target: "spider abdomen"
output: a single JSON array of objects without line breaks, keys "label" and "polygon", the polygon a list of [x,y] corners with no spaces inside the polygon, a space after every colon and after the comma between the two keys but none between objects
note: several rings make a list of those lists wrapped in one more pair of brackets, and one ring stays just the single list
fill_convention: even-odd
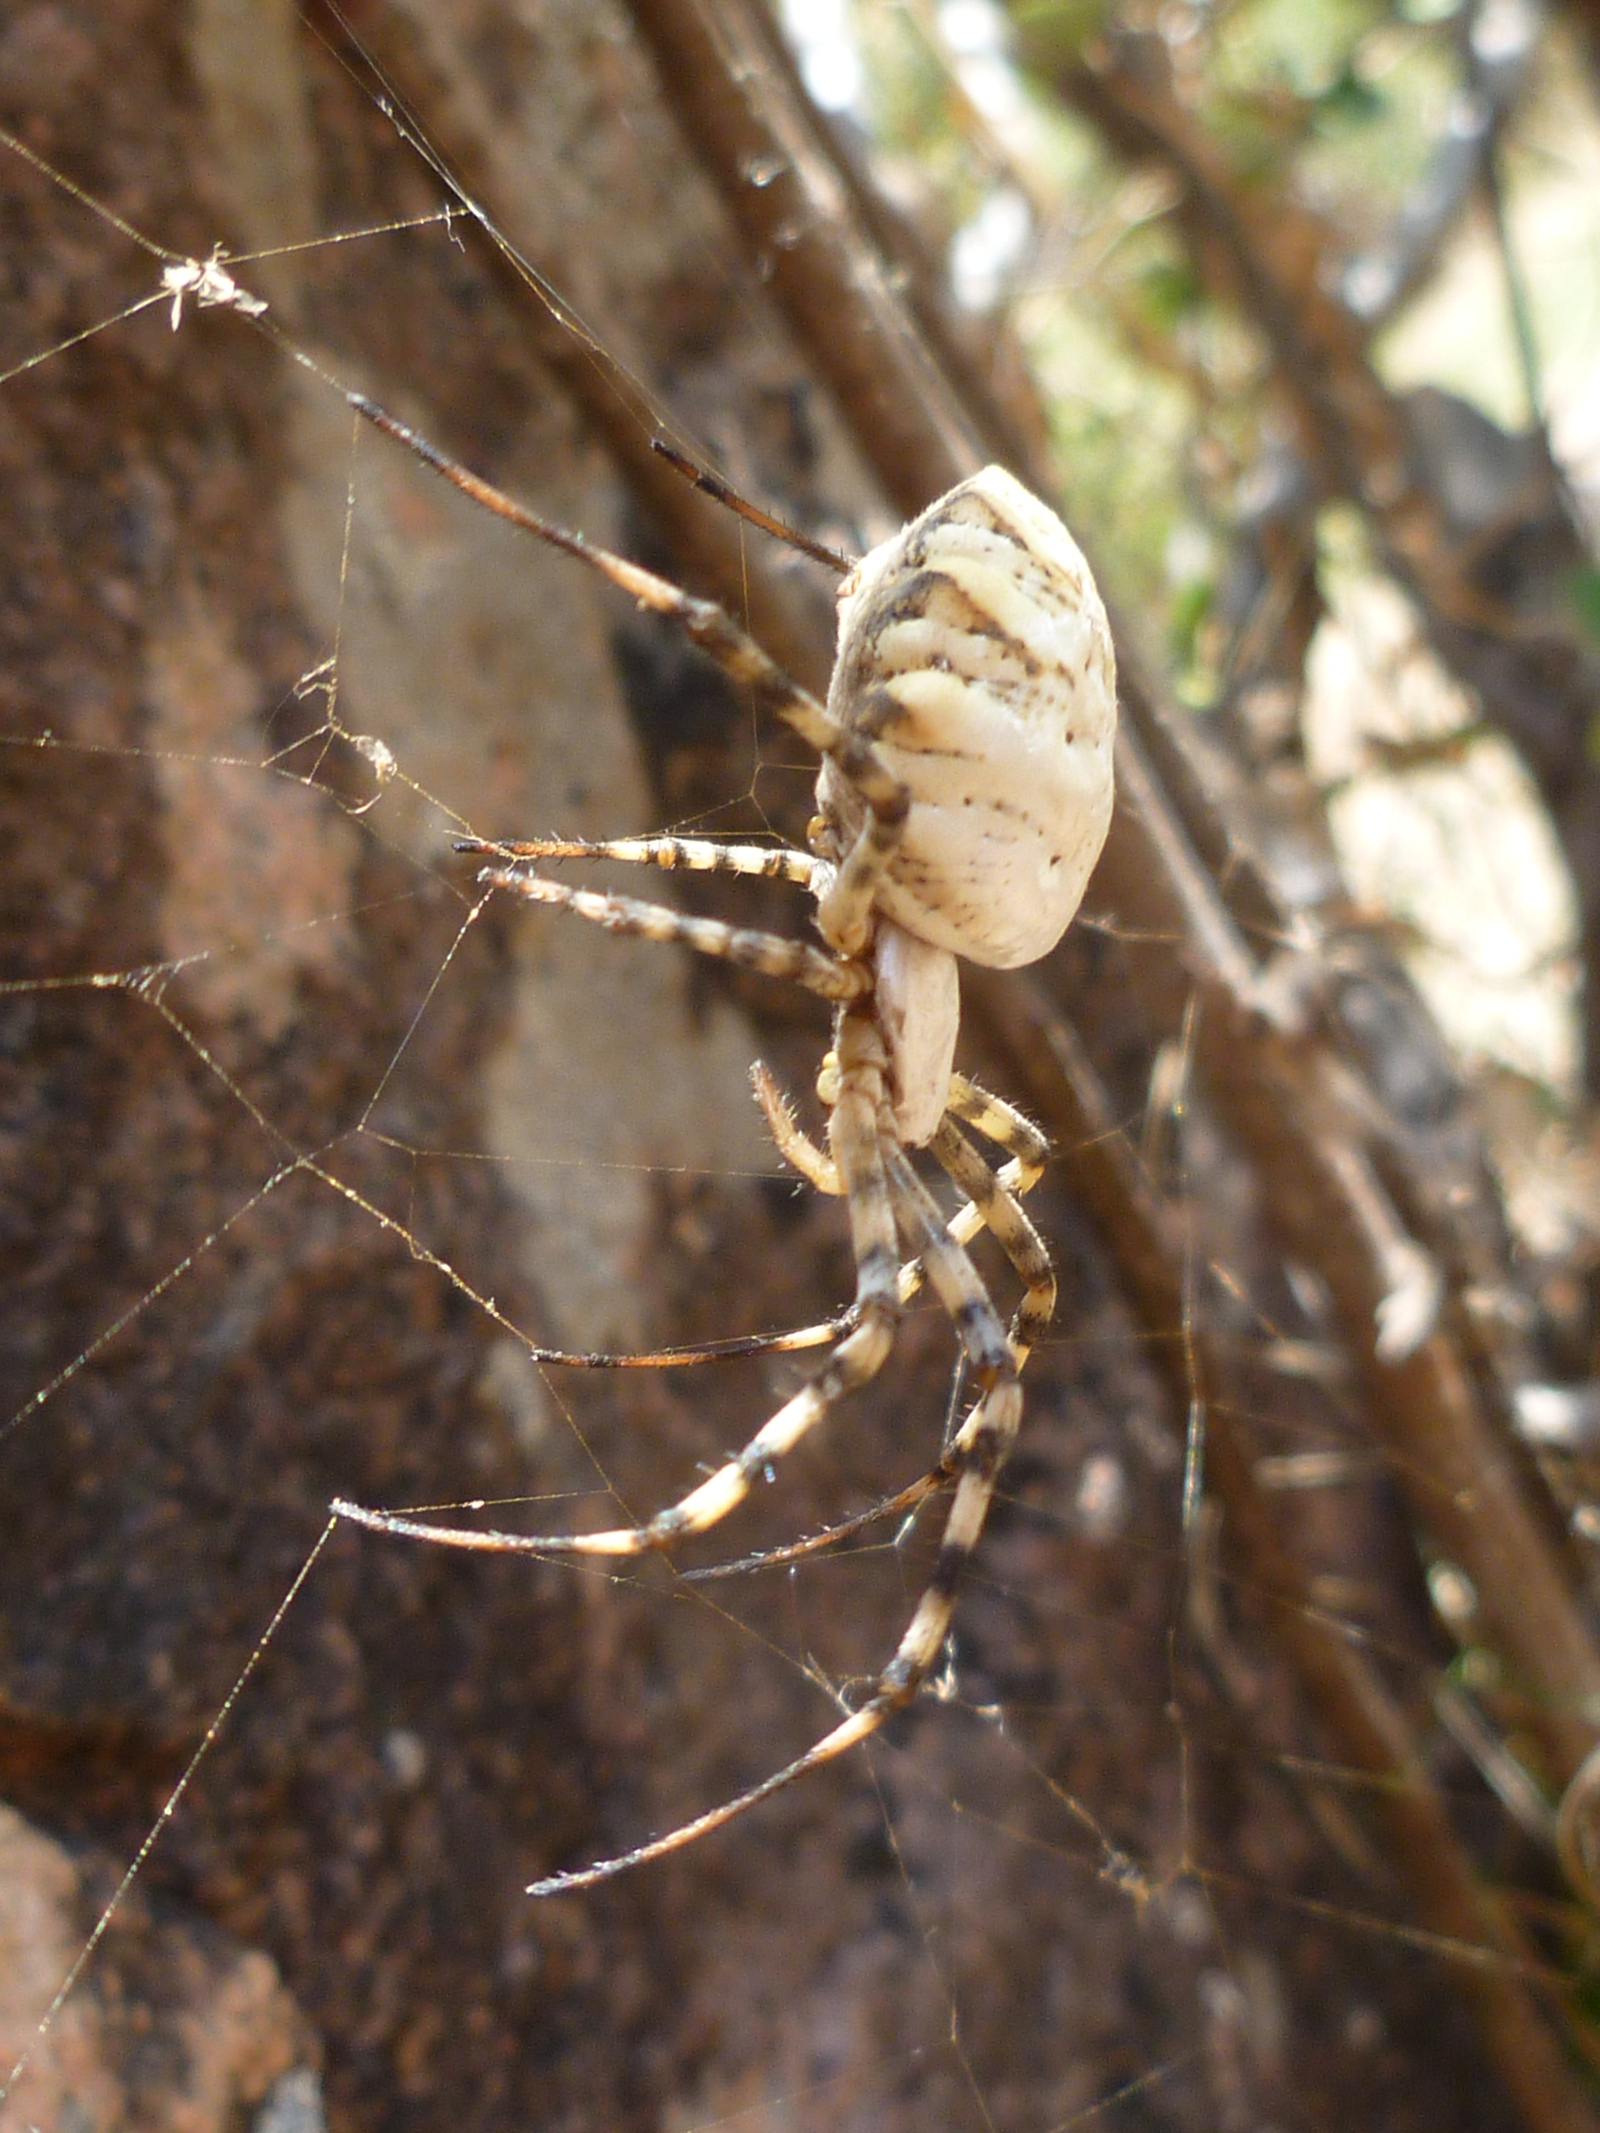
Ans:
[{"label": "spider abdomen", "polygon": [[[861,561],[840,592],[840,647],[828,704],[838,721],[871,738],[911,796],[910,814],[875,900],[880,911],[923,941],[995,968],[1031,963],[1056,943],[1076,910],[1110,822],[1116,697],[1113,653],[1106,616],[1087,564],[1060,519],[1003,470],[991,467],[965,481]],[[830,759],[817,783],[821,813],[851,842],[865,817],[862,800]]]}]

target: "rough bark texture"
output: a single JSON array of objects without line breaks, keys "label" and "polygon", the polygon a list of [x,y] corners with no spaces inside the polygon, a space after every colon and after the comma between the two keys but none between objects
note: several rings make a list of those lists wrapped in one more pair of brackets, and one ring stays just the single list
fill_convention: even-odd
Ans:
[{"label": "rough bark texture", "polygon": [[[809,1007],[548,918],[476,907],[453,833],[622,832],[658,821],[803,825],[809,773],[663,638],[363,433],[340,398],[239,316],[155,309],[0,386],[5,558],[0,1183],[7,1433],[0,1442],[0,1789],[101,1887],[135,1851],[343,1496],[392,1505],[576,1493],[560,1520],[668,1502],[789,1388],[787,1365],[601,1379],[533,1368],[520,1335],[570,1347],[664,1343],[825,1317],[850,1290],[840,1211],[773,1178],[742,1076],[757,1049],[804,1090],[826,1039]],[[717,1840],[587,1897],[530,1904],[527,1879],[628,1843],[763,1775],[827,1725],[830,1684],[868,1677],[894,1646],[934,1535],[711,1586],[450,1556],[340,1529],[328,1542],[0,2126],[311,2125],[360,2127],[1059,2126],[1115,2095],[1106,2123],[1499,2128],[1518,2122],[1473,2021],[1522,2022],[1520,1943],[1485,1910],[1463,1966],[1420,1951],[1400,1836],[1317,1768],[1390,1774],[1329,1734],[1311,1657],[1273,1623],[1334,1605],[1382,1655],[1385,1723],[1425,1701],[1439,1653],[1397,1496],[1383,1476],[1301,1500],[1307,1562],[1276,1577],[1180,1529],[1184,1404],[1198,1368],[1233,1369],[1227,1418],[1252,1455],[1306,1443],[1373,1446],[1384,1388],[1283,1374],[1250,1293],[1313,1346],[1264,1205],[1275,1188],[1223,1106],[1190,1127],[1181,1180],[1217,1225],[1184,1241],[1165,1202],[1137,1232],[1066,1162],[1038,1195],[1063,1276],[1059,1339],[1030,1365],[1027,1434],[962,1612],[953,1697]],[[392,4],[356,21],[424,125],[611,360],[597,365],[488,248],[432,229],[241,266],[291,342],[561,520],[717,583],[743,541],[651,474],[644,426],[594,381],[620,361],[751,491],[861,536],[895,485],[815,383],[619,11]],[[429,213],[440,193],[347,66],[349,45],[269,4],[19,8],[0,29],[3,123],[173,255],[267,248]],[[1067,1060],[1055,1002],[1069,997],[1117,1116],[1138,1117],[1168,993],[1218,984],[1194,945],[1080,932],[1057,960],[1039,1018],[979,995],[966,1063],[1047,1108],[1028,1060]],[[812,1532],[918,1475],[934,1458],[950,1394],[950,1341],[937,1313],[915,1313],[882,1386],[802,1451],[708,1560]],[[1,160],[6,368],[151,292],[161,266],[9,153]],[[246,1972],[263,2013],[248,2050],[205,2056],[202,2016],[162,2027],[164,2078],[129,2074],[139,2024],[103,2014],[119,1990],[225,2010]],[[816,669],[827,588],[752,561],[750,610],[793,663]],[[1231,1282],[1202,1297],[1209,1345],[1185,1338],[1184,1254],[1223,1252]],[[1499,1831],[1464,1765],[1433,1751],[1468,1828]],[[1581,1728],[1563,1708],[1545,1745],[1560,1776]],[[385,783],[350,734],[379,736],[400,771]],[[1429,1858],[1468,1868],[1442,1810]],[[739,908],[794,930],[793,905],[751,896]],[[337,650],[337,696],[298,686]],[[106,2040],[101,2073],[72,2072],[90,2032]],[[59,1884],[65,1854],[19,1837]],[[1500,1832],[1498,1865],[1542,1876]]]}]

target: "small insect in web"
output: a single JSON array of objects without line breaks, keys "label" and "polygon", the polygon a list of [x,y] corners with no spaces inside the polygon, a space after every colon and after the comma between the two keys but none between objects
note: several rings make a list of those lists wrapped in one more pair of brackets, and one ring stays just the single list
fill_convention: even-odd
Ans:
[{"label": "small insect in web", "polygon": [[[807,850],[664,835],[601,841],[473,842],[487,887],[570,912],[611,931],[676,944],[810,990],[833,1004],[833,1039],[817,1084],[828,1122],[825,1148],[810,1140],[766,1070],[752,1070],[757,1096],[781,1155],[817,1189],[846,1199],[856,1276],[854,1303],[826,1360],[725,1465],[645,1523],[596,1533],[534,1536],[442,1526],[337,1500],[333,1514],[385,1532],[472,1550],[620,1558],[663,1549],[717,1525],[785,1454],[887,1363],[904,1306],[925,1279],[952,1321],[976,1395],[937,1466],[896,1503],[953,1492],[931,1578],[896,1649],[863,1701],[800,1757],[730,1801],[626,1853],[532,1883],[531,1895],[579,1889],[695,1841],[875,1733],[930,1680],[947,1642],[962,1573],[977,1544],[1022,1416],[1021,1369],[1054,1312],[1055,1278],[1046,1247],[1020,1201],[1042,1173],[1049,1145],[1029,1120],[953,1071],[959,1017],[958,956],[998,969],[1026,966],[1052,949],[1074,916],[1110,825],[1116,698],[1110,627],[1085,559],[1058,517],[1005,471],[991,466],[958,485],[848,570],[839,592],[839,647],[826,705],[799,688],[721,608],[528,512],[444,457],[374,403],[352,394],[355,408],[479,502],[586,564],[676,625],[759,707],[799,734],[822,758]],[[581,858],[776,878],[810,894],[818,945],[550,880],[536,863]],[[1021,1281],[1024,1295],[1007,1328],[965,1248],[986,1227]],[[963,1204],[948,1222],[911,1158],[924,1149],[954,1184]],[[999,1168],[978,1151],[966,1128],[1002,1151]]]}]

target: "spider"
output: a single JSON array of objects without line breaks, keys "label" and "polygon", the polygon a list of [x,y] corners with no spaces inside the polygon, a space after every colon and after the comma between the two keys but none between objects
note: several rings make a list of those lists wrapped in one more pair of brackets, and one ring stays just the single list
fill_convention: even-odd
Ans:
[{"label": "spider", "polygon": [[[791,681],[721,608],[524,511],[358,394],[358,411],[490,508],[587,564],[680,627],[740,688],[817,750],[821,760],[807,850],[661,835],[605,841],[472,842],[487,888],[565,910],[612,931],[677,944],[804,987],[833,1003],[833,1038],[817,1086],[828,1120],[826,1149],[809,1140],[765,1068],[752,1069],[756,1092],[781,1155],[819,1190],[846,1199],[856,1274],[855,1302],[828,1357],[733,1458],[643,1524],[594,1533],[534,1536],[445,1527],[337,1501],[333,1514],[389,1532],[468,1549],[622,1557],[663,1549],[719,1523],[786,1452],[885,1365],[905,1302],[925,1277],[952,1320],[977,1395],[937,1467],[897,1501],[954,1489],[932,1576],[893,1655],[864,1700],[801,1756],[737,1797],[619,1856],[533,1882],[530,1895],[579,1889],[695,1841],[871,1735],[913,1698],[940,1660],[964,1569],[978,1540],[1022,1416],[1021,1368],[1054,1312],[1055,1276],[1043,1241],[1019,1203],[1046,1163],[1049,1143],[1023,1116],[952,1070],[959,1015],[957,956],[1002,969],[1034,962],[1058,942],[1076,910],[1110,824],[1116,696],[1110,628],[1086,562],[1060,519],[1009,474],[992,466],[963,481],[848,570],[839,591],[839,647],[826,706]],[[582,857],[774,878],[810,893],[819,943],[741,929],[628,897],[573,888],[534,871],[536,861]],[[985,1226],[1017,1272],[1025,1292],[1008,1331],[964,1247]],[[965,1204],[948,1224],[910,1157],[924,1147],[955,1184]],[[1010,1158],[996,1171],[962,1129],[971,1127]]]}]

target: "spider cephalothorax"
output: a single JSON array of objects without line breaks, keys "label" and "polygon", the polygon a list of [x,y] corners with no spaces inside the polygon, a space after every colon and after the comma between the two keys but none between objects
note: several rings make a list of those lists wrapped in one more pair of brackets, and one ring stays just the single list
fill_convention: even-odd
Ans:
[{"label": "spider cephalothorax", "polygon": [[[658,1549],[716,1524],[840,1399],[882,1369],[904,1304],[925,1278],[952,1318],[977,1395],[934,1472],[897,1502],[949,1485],[954,1494],[932,1579],[873,1692],[803,1756],[738,1798],[621,1857],[533,1884],[536,1893],[581,1886],[693,1840],[877,1730],[928,1678],[946,1641],[961,1573],[976,1544],[1021,1416],[1020,1369],[1054,1309],[1050,1258],[1018,1199],[1040,1176],[1048,1144],[1022,1116],[952,1071],[959,1014],[957,956],[1004,969],[1034,961],[1057,943],[1076,910],[1109,826],[1116,703],[1111,634],[1087,564],[1059,518],[1004,471],[991,466],[960,484],[854,566],[840,588],[840,648],[826,707],[800,689],[717,607],[535,518],[446,463],[367,402],[361,409],[466,488],[675,620],[755,700],[820,752],[812,850],[672,837],[479,845],[489,886],[569,910],[611,930],[677,943],[804,986],[835,1003],[834,1042],[817,1085],[829,1118],[826,1150],[809,1141],[762,1068],[755,1087],[780,1150],[818,1189],[846,1198],[857,1277],[853,1310],[827,1360],[731,1460],[646,1524],[583,1535],[530,1536],[451,1529],[338,1503],[337,1513],[385,1529],[471,1549],[620,1556]],[[686,916],[666,907],[569,887],[533,872],[533,862],[587,855],[658,866],[766,875],[810,890],[822,946]],[[987,1226],[1024,1283],[1024,1298],[1007,1330],[963,1247]],[[925,1147],[964,1197],[947,1223],[910,1157]],[[971,1127],[1010,1158],[995,1171],[962,1129]]]}]

